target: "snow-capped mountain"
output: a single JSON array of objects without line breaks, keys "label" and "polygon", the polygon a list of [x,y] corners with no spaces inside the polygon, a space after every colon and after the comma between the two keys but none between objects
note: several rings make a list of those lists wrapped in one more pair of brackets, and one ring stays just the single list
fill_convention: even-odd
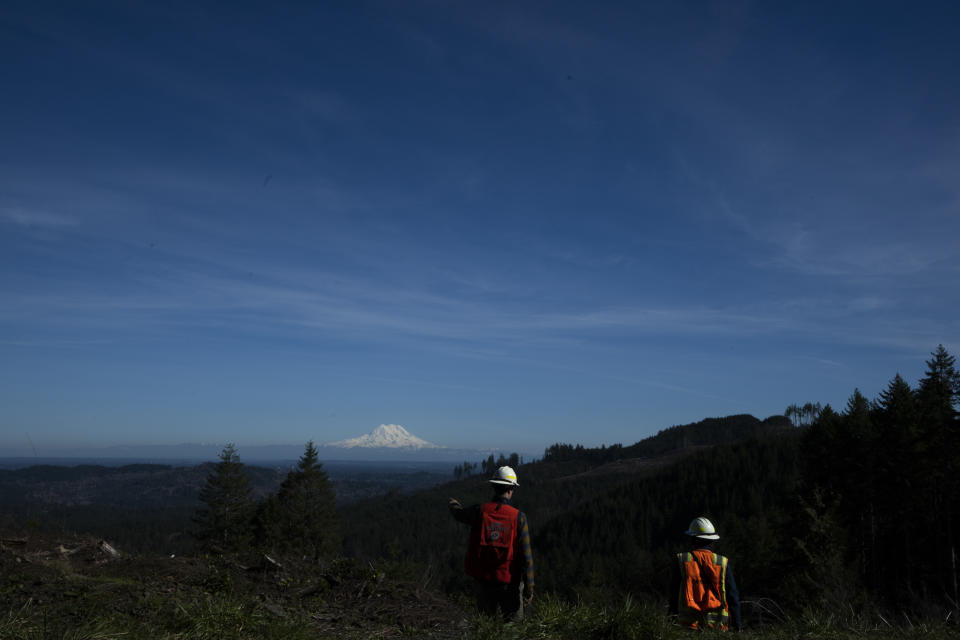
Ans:
[{"label": "snow-capped mountain", "polygon": [[424,449],[443,449],[438,445],[434,444],[415,436],[399,425],[392,424],[386,425],[382,424],[370,433],[359,437],[328,443],[327,447],[354,448],[358,447],[367,448],[382,448],[415,450]]}]

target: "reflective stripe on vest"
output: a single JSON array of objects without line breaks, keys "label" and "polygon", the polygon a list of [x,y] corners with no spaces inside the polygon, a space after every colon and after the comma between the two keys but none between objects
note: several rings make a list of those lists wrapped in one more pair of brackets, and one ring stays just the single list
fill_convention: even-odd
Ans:
[{"label": "reflective stripe on vest", "polygon": [[725,580],[728,563],[728,558],[707,550],[699,549],[694,551],[677,554],[680,573],[680,590],[678,596],[678,622],[683,626],[692,629],[720,628],[726,630],[728,626],[729,612],[726,596],[726,587]]}]

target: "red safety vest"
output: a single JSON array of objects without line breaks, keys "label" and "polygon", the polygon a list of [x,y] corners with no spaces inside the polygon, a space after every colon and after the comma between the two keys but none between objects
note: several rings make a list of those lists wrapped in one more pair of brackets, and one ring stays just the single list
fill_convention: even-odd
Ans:
[{"label": "red safety vest", "polygon": [[704,549],[699,549],[694,551],[678,554],[680,573],[680,587],[678,605],[678,621],[681,625],[691,629],[719,628],[724,630],[728,629],[729,611],[726,595],[725,581],[728,559],[723,556]]},{"label": "red safety vest", "polygon": [[514,561],[516,541],[519,527],[518,522],[519,511],[510,505],[496,502],[489,502],[481,505],[480,522],[472,528],[465,560],[465,570],[467,574],[479,579],[504,583],[512,583],[520,575],[514,576]]}]

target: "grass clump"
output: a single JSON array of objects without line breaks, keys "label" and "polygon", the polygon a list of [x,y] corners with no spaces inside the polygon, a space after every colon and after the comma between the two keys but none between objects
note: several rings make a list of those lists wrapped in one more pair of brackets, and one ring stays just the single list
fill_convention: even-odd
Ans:
[{"label": "grass clump", "polygon": [[[549,594],[540,599],[521,622],[505,622],[499,618],[480,615],[472,619],[463,638],[467,640],[689,640],[695,636],[674,623],[665,613],[663,606],[647,602],[636,602],[629,595],[616,604],[605,605],[580,601],[568,602]],[[876,611],[808,609],[792,618],[777,608],[777,620],[748,624],[740,637],[770,640],[883,640],[889,639],[922,640],[960,640],[960,629],[949,620],[928,620],[922,622],[902,616],[903,620],[895,622]],[[718,631],[707,631],[695,634],[697,638],[730,638],[728,634]]]},{"label": "grass clump", "polygon": [[470,631],[470,640],[579,640],[588,639],[623,640],[655,640],[675,636],[681,637],[681,630],[672,628],[668,623],[661,608],[644,603],[637,603],[629,595],[617,604],[609,606],[589,604],[579,601],[570,603],[547,593],[521,622],[505,622],[498,618],[479,616],[474,619]]}]

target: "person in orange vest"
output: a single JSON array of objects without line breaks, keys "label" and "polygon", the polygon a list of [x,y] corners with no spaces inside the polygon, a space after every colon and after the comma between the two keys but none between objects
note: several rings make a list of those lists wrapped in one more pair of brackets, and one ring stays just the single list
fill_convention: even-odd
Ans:
[{"label": "person in orange vest", "polygon": [[677,554],[677,562],[674,569],[669,598],[671,614],[676,614],[679,625],[691,629],[733,629],[740,631],[742,627],[739,593],[728,558],[715,552],[712,547],[719,538],[711,521],[703,516],[693,520],[685,533],[690,539],[690,550]]},{"label": "person in orange vest", "polygon": [[491,501],[464,508],[456,498],[449,498],[448,507],[451,514],[458,521],[472,526],[465,558],[465,572],[476,580],[476,600],[478,612],[495,616],[498,607],[506,620],[520,620],[523,616],[523,607],[531,604],[534,592],[534,569],[528,524],[525,514],[509,504],[518,485],[516,472],[508,465],[498,468],[489,481],[495,491]]}]

